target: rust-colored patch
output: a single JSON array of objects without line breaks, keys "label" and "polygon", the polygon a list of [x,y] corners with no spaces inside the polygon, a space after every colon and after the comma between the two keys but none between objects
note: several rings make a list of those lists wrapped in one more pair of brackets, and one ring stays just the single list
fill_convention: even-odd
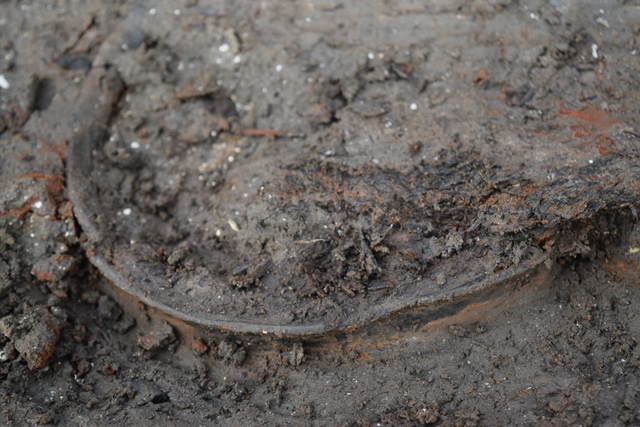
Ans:
[{"label": "rust-colored patch", "polygon": [[613,281],[618,282],[624,280],[629,280],[637,277],[638,273],[638,266],[636,262],[631,259],[626,258],[619,256],[617,256],[608,263],[604,265],[604,268],[607,272]]},{"label": "rust-colored patch", "polygon": [[550,249],[555,241],[553,238],[555,236],[556,232],[555,230],[549,230],[551,231],[547,231],[543,234],[536,237],[535,244],[539,247],[541,247],[546,250]]},{"label": "rust-colored patch", "polygon": [[561,100],[558,104],[558,115],[565,117],[573,117],[582,122],[590,124],[593,128],[599,132],[605,132],[609,130],[616,124],[622,123],[610,113],[604,112],[591,103],[585,102],[590,108],[582,110],[573,110],[565,109]]},{"label": "rust-colored patch", "polygon": [[207,346],[202,340],[195,338],[190,341],[190,345],[192,349],[195,353],[199,355],[204,354],[207,350]]},{"label": "rust-colored patch", "polygon": [[488,79],[489,75],[486,69],[480,69],[474,78],[473,81],[475,84],[479,84]]},{"label": "rust-colored patch", "polygon": [[[27,179],[42,180],[46,181],[45,188],[49,204],[56,210],[64,201],[65,176],[58,174],[54,174],[46,175],[40,172],[33,172],[31,173],[23,174],[9,179]],[[31,204],[37,199],[33,197],[20,208],[12,209],[10,212],[0,213],[0,215],[17,216],[21,219],[29,212],[32,211]],[[59,219],[54,216],[50,219]]]},{"label": "rust-colored patch", "polygon": [[371,357],[368,353],[364,352],[359,352],[356,358],[358,361],[371,359]]},{"label": "rust-colored patch", "polygon": [[117,371],[116,370],[111,364],[108,364],[105,369],[104,368],[103,374],[107,376],[114,375],[115,375]]},{"label": "rust-colored patch", "polygon": [[518,397],[526,397],[530,395],[532,391],[531,389],[525,389],[517,392],[516,395]]},{"label": "rust-colored patch", "polygon": [[558,104],[558,115],[565,117],[572,117],[581,122],[583,124],[571,126],[571,130],[574,132],[573,137],[577,139],[587,140],[580,145],[583,146],[596,146],[600,154],[604,156],[612,153],[612,149],[616,144],[614,140],[607,134],[614,125],[622,123],[610,113],[602,111],[594,105],[588,102],[584,102],[589,108],[582,110],[573,110],[565,109],[561,101]]},{"label": "rust-colored patch", "polygon": [[541,187],[540,185],[532,184],[527,184],[521,187],[522,189],[523,194],[527,195],[531,195]]},{"label": "rust-colored patch", "polygon": [[39,369],[45,366],[50,358],[51,358],[60,339],[60,332],[61,326],[59,322],[53,318],[52,314],[46,313],[43,319],[45,323],[47,328],[54,334],[54,339],[51,341],[44,344],[42,350],[39,354],[37,358],[33,363],[33,367]]},{"label": "rust-colored patch", "polygon": [[8,212],[0,212],[0,215],[5,216],[15,216],[19,218],[19,219],[23,219],[27,213],[32,211],[32,204],[38,199],[34,196],[27,200],[21,207],[12,209]]},{"label": "rust-colored patch", "polygon": [[60,206],[58,208],[58,216],[61,220],[68,219],[72,219],[74,218],[73,211],[73,207],[71,203],[67,201]]},{"label": "rust-colored patch", "polygon": [[60,204],[62,204],[64,198],[63,195],[65,184],[63,179],[53,179],[47,181],[45,187],[49,204],[56,210]]},{"label": "rust-colored patch", "polygon": [[51,273],[38,270],[34,270],[33,273],[39,281],[53,281],[54,279],[53,275]]},{"label": "rust-colored patch", "polygon": [[64,140],[58,143],[49,143],[43,140],[40,140],[42,147],[42,151],[49,152],[53,152],[57,154],[59,158],[61,166],[64,168],[65,161],[67,148],[68,148],[68,144],[66,140]]},{"label": "rust-colored patch", "polygon": [[15,179],[21,179],[30,178],[38,180],[64,180],[64,176],[56,174],[46,175],[40,172],[32,172],[30,173],[29,173],[17,176]]}]

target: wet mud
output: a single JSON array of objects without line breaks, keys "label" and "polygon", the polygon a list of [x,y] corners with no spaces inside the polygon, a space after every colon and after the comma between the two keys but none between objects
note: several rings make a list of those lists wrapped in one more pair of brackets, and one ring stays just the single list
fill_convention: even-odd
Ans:
[{"label": "wet mud", "polygon": [[580,2],[566,1],[381,2],[172,2],[99,4],[94,2],[5,3],[0,8],[0,391],[4,425],[218,424],[229,425],[635,425],[640,411],[637,302],[640,247],[639,209],[640,5],[632,1]]}]

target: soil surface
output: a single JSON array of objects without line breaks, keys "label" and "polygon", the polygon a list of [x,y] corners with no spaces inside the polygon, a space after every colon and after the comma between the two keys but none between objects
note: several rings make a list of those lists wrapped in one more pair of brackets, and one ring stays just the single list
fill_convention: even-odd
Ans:
[{"label": "soil surface", "polygon": [[[4,2],[0,10],[0,391],[3,425],[158,425],[637,425],[640,421],[640,325],[634,301],[640,300],[639,154],[640,130],[640,3],[633,1],[549,1],[307,2],[199,1],[102,4],[72,1],[45,3]],[[233,333],[197,327],[158,312],[154,307],[212,326],[225,323]]]}]

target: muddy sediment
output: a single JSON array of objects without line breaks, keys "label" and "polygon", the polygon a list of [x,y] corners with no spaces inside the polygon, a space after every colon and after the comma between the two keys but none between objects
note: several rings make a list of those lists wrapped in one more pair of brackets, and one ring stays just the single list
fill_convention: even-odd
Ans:
[{"label": "muddy sediment", "polygon": [[0,382],[3,424],[211,424],[338,425],[636,424],[638,409],[638,247],[638,109],[638,31],[640,8],[633,2],[566,2],[476,1],[472,2],[310,3],[202,2],[101,5],[74,1],[52,4],[7,3],[0,8]]},{"label": "muddy sediment", "polygon": [[[96,61],[111,61],[129,89],[116,114],[102,117],[108,132],[89,144],[83,136],[73,139],[71,161],[92,167],[70,172],[70,185],[93,183],[93,188],[71,193],[81,224],[90,231],[91,258],[117,285],[153,305],[175,311],[179,316],[215,327],[252,331],[315,333],[360,324],[420,302],[470,293],[475,285],[541,262],[569,249],[556,247],[557,233],[572,222],[589,219],[604,209],[618,209],[638,203],[637,139],[631,126],[603,105],[597,105],[570,89],[553,90],[560,72],[592,70],[606,86],[611,78],[602,58],[592,53],[587,30],[565,34],[568,46],[558,45],[514,58],[508,70],[502,61],[480,61],[479,54],[497,48],[489,35],[468,47],[445,36],[429,39],[428,48],[416,48],[416,38],[410,30],[400,31],[393,44],[371,52],[368,38],[353,34],[349,68],[340,70],[342,53],[320,67],[310,59],[324,40],[312,37],[297,44],[289,54],[302,59],[300,64],[273,64],[273,59],[251,53],[266,46],[249,31],[231,62],[231,74],[222,66],[235,36],[224,33],[215,65],[191,63],[192,71],[174,76],[164,63],[169,46],[153,45],[142,54],[109,55],[111,42]],[[277,91],[277,103],[291,108],[254,114],[263,100],[254,98],[242,109],[247,70],[264,69],[282,80],[265,82],[261,94]],[[535,75],[524,94],[509,93],[521,83],[516,71],[523,68]],[[458,61],[442,64],[438,54],[444,47],[457,49]],[[149,78],[143,82],[126,82],[129,73],[144,66]],[[123,38],[136,9],[107,40]],[[414,33],[432,17],[428,10],[416,15]],[[92,99],[99,88],[89,80],[81,95]],[[287,45],[294,31],[276,36],[279,45]],[[436,103],[428,94],[437,85],[442,86]],[[317,121],[318,109],[325,109],[330,119]],[[262,29],[259,19],[250,28],[254,33]],[[196,34],[192,43],[204,43],[204,35]],[[487,23],[493,37],[502,30]],[[442,20],[451,19],[447,12],[439,13]],[[540,68],[555,70],[537,76]],[[89,75],[103,73],[98,65]],[[373,18],[364,15],[361,26]]]}]

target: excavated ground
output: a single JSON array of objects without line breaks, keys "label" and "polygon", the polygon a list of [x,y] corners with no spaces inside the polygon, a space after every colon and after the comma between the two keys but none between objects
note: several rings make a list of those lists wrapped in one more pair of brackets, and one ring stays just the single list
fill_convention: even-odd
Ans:
[{"label": "excavated ground", "polygon": [[0,403],[3,424],[126,425],[490,425],[634,425],[640,422],[640,324],[638,319],[640,242],[639,226],[640,5],[637,1],[553,1],[301,2],[206,1],[115,3],[69,1],[4,3],[0,8]]}]

